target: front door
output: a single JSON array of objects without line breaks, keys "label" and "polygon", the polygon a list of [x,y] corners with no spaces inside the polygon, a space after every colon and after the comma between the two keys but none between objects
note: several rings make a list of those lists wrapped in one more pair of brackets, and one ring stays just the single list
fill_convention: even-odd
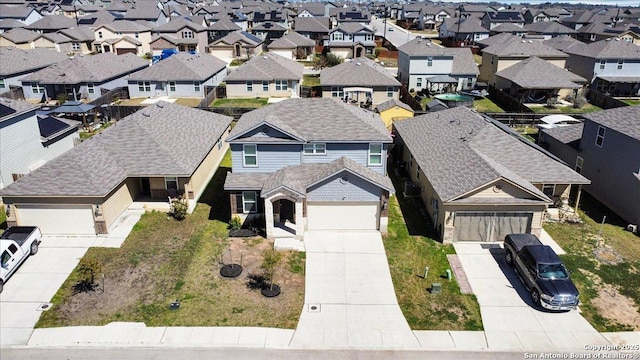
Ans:
[{"label": "front door", "polygon": [[290,221],[291,223],[295,223],[295,218],[294,214],[295,212],[295,205],[292,201],[286,200],[281,200],[280,202],[279,200],[280,206],[280,222]]},{"label": "front door", "polygon": [[150,182],[149,178],[142,178],[140,179],[141,191],[141,195],[144,196],[151,196],[150,187]]},{"label": "front door", "polygon": [[363,48],[361,47],[356,47],[356,53],[355,57],[358,58],[356,57],[361,57],[363,53]]}]

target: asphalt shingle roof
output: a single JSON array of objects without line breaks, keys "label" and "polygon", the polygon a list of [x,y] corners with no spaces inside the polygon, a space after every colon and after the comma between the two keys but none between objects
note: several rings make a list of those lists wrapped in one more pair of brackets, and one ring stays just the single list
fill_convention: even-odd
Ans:
[{"label": "asphalt shingle roof", "polygon": [[211,43],[210,45],[213,46],[220,44],[224,44],[231,45],[237,42],[244,44],[243,46],[248,46],[255,47],[262,43],[262,39],[256,37],[246,32],[239,30],[232,32],[221,38]]},{"label": "asphalt shingle roof", "polygon": [[546,58],[546,57],[567,58],[568,55],[545,44],[539,41],[523,40],[519,41],[501,42],[492,44],[482,51],[485,53],[506,57],[523,57],[536,56]]},{"label": "asphalt shingle roof", "polygon": [[409,42],[404,44],[398,48],[398,50],[410,56],[414,56],[453,57],[453,64],[451,74],[458,75],[475,75],[480,74],[472,52],[469,48],[446,48],[433,44],[428,40],[419,38],[415,38]]},{"label": "asphalt shingle roof", "polygon": [[324,69],[320,72],[320,84],[323,86],[388,86],[401,86],[400,82],[397,80],[381,66],[368,58],[360,57],[335,66]]},{"label": "asphalt shingle roof", "polygon": [[13,100],[8,98],[0,97],[0,106],[8,108],[14,111],[0,117],[0,122],[10,119],[14,117],[19,114],[29,111],[35,110],[39,108],[39,106],[23,101],[17,100]]},{"label": "asphalt shingle roof", "polygon": [[31,7],[24,5],[20,6],[0,4],[0,17],[8,19],[10,18],[15,19],[25,19],[35,10]]},{"label": "asphalt shingle roof", "polygon": [[524,27],[527,31],[535,33],[548,34],[572,34],[576,33],[576,31],[555,21],[543,21],[539,22],[536,22],[529,24],[524,25]]},{"label": "asphalt shingle roof", "polygon": [[565,144],[569,144],[573,142],[578,141],[582,138],[583,129],[584,125],[582,122],[578,124],[573,124],[565,126],[560,126],[548,129],[541,129],[542,132],[555,139]]},{"label": "asphalt shingle roof", "polygon": [[292,31],[284,36],[272,42],[268,47],[270,49],[293,49],[297,47],[310,47],[315,45],[315,41],[303,36],[296,32]]},{"label": "asphalt shingle roof", "polygon": [[414,111],[410,106],[399,100],[395,99],[390,99],[376,106],[378,112],[381,112],[392,108],[396,106],[400,107],[404,109],[413,113]]},{"label": "asphalt shingle roof", "polygon": [[34,31],[28,30],[24,28],[14,28],[12,29],[0,34],[0,36],[16,44],[26,43],[32,41],[41,36],[41,34]]},{"label": "asphalt shingle roof", "polygon": [[174,33],[181,30],[186,27],[196,32],[201,32],[206,30],[206,27],[196,23],[187,20],[182,18],[178,18],[170,21],[154,28],[153,29],[154,32],[170,33]]},{"label": "asphalt shingle roof", "polygon": [[294,24],[293,28],[299,32],[325,33],[329,33],[330,22],[330,18],[326,17],[314,18],[316,17],[299,17],[294,20]]},{"label": "asphalt shingle roof", "polygon": [[355,22],[348,22],[342,24],[336,28],[330,31],[331,32],[340,31],[349,34],[353,34],[362,32],[371,33],[375,33],[370,28],[359,23]]},{"label": "asphalt shingle roof", "polygon": [[539,150],[507,133],[479,115],[465,107],[458,107],[401,121],[393,125],[436,191],[443,201],[451,201],[471,191],[501,178],[507,179],[534,194],[541,199],[549,200],[541,191],[534,187],[531,183],[589,183],[586,179],[569,168]]},{"label": "asphalt shingle roof", "polygon": [[603,125],[616,131],[638,140],[640,140],[640,106],[626,106],[617,108],[609,109],[587,114],[584,114],[584,117],[599,124]]},{"label": "asphalt shingle roof", "polygon": [[379,115],[374,113],[346,103],[328,98],[298,98],[286,100],[246,113],[241,117],[229,136],[228,141],[232,141],[249,130],[263,123],[269,124],[307,142],[321,141],[326,142],[392,142],[391,137]]},{"label": "asphalt shingle roof", "polygon": [[530,89],[547,89],[551,88],[562,89],[574,89],[582,87],[578,83],[585,84],[587,80],[578,75],[554,65],[543,59],[534,56],[523,60],[507,68],[496,73],[495,75],[511,81],[523,88]]},{"label": "asphalt shingle roof", "polygon": [[626,41],[621,41],[617,39],[606,39],[591,43],[573,46],[566,50],[569,54],[573,54],[598,59],[607,59],[611,58],[616,59],[629,59],[640,60],[640,46],[634,44]]},{"label": "asphalt shingle roof", "polygon": [[566,52],[570,47],[583,44],[582,42],[570,36],[566,35],[567,36],[560,36],[549,39],[543,41],[543,43],[556,49],[560,51]]},{"label": "asphalt shingle roof", "polygon": [[226,69],[226,63],[212,55],[204,54],[198,54],[194,55],[182,52],[172,56],[149,67],[145,68],[130,75],[129,80],[169,81],[203,81]]},{"label": "asphalt shingle roof", "polygon": [[44,17],[25,27],[25,28],[33,30],[46,30],[48,31],[53,30],[57,30],[69,28],[76,26],[76,21],[72,18],[61,15],[48,15]]},{"label": "asphalt shingle roof", "polygon": [[113,53],[102,53],[91,56],[75,56],[74,58],[65,60],[29,75],[22,79],[24,81],[31,81],[44,83],[61,84],[75,84],[83,82],[94,82],[98,83],[109,79],[125,75],[136,70],[141,69],[149,65],[147,61],[131,53],[121,55],[117,55]]},{"label": "asphalt shingle roof", "polygon": [[110,23],[104,24],[101,26],[112,31],[117,32],[141,32],[150,31],[151,27],[139,22],[128,20],[118,20]]},{"label": "asphalt shingle roof", "polygon": [[232,21],[229,18],[225,17],[213,23],[209,26],[208,30],[217,31],[232,31],[239,30],[242,28],[236,24]]},{"label": "asphalt shingle roof", "polygon": [[276,54],[270,53],[266,53],[252,58],[240,66],[234,71],[229,74],[226,79],[228,81],[242,81],[249,80],[260,81],[283,80],[298,80],[303,77],[304,65]]},{"label": "asphalt shingle roof", "polygon": [[37,70],[67,59],[65,55],[53,49],[43,48],[39,48],[24,50],[12,47],[0,47],[0,75],[4,76]]},{"label": "asphalt shingle roof", "polygon": [[159,102],[126,117],[113,126],[47,163],[35,171],[13,183],[1,191],[2,196],[105,196],[128,177],[151,176],[191,176],[232,121],[231,117],[169,103]]}]

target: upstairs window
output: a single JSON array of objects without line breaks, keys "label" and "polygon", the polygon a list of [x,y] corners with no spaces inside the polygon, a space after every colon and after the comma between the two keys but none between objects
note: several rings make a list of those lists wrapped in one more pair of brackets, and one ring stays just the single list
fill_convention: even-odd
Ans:
[{"label": "upstairs window", "polygon": [[387,87],[386,94],[387,92],[387,98],[392,98],[394,94],[394,88],[392,87]]},{"label": "upstairs window", "polygon": [[186,39],[190,39],[194,38],[194,35],[192,31],[189,31],[187,30],[182,32],[182,38]]},{"label": "upstairs window", "polygon": [[243,165],[246,167],[256,167],[258,166],[257,155],[257,145],[253,144],[246,144],[244,145],[243,146]]},{"label": "upstairs window", "polygon": [[382,165],[382,161],[383,155],[382,157],[383,148],[382,144],[370,144],[369,147],[369,153],[368,160],[369,158],[368,164],[371,165],[378,166]]},{"label": "upstairs window", "polygon": [[598,147],[602,147],[603,144],[606,131],[606,128],[600,126],[599,125],[595,143]]},{"label": "upstairs window", "polygon": [[431,67],[433,64],[433,57],[428,57],[427,60],[427,66]]},{"label": "upstairs window", "polygon": [[304,155],[325,155],[326,153],[326,144],[322,143],[311,143],[309,144],[304,144],[304,148],[303,151]]},{"label": "upstairs window", "polygon": [[599,66],[600,70],[601,70],[605,69],[606,65],[606,60],[602,59],[604,60],[600,60],[600,62]]},{"label": "upstairs window", "polygon": [[150,82],[148,81],[139,81],[138,84],[138,88],[140,92],[147,92],[151,91]]},{"label": "upstairs window", "polygon": [[140,33],[136,32],[135,31],[134,36],[137,40],[139,38],[139,34]]},{"label": "upstairs window", "polygon": [[575,171],[581,174],[582,174],[583,165],[584,161],[583,158],[582,158],[578,156],[576,159]]},{"label": "upstairs window", "polygon": [[263,92],[268,92],[269,90],[269,82],[267,81],[263,81],[262,84],[262,88]]},{"label": "upstairs window", "polygon": [[176,82],[172,81],[170,81],[169,84],[169,91],[171,92],[175,92],[176,90]]},{"label": "upstairs window", "polygon": [[87,86],[87,92],[90,94],[94,94],[95,92],[94,83],[88,83]]},{"label": "upstairs window", "polygon": [[31,85],[32,93],[35,94],[40,93],[40,94],[44,93],[44,86],[43,86],[38,83],[32,83]]},{"label": "upstairs window", "polygon": [[5,80],[4,79],[0,79],[0,89],[2,89],[6,88]]},{"label": "upstairs window", "polygon": [[341,87],[332,87],[331,90],[331,96],[335,98],[342,98],[345,96]]},{"label": "upstairs window", "polygon": [[619,60],[618,60],[617,64],[617,68],[618,70],[622,70],[623,68],[624,62],[625,61],[621,59]]},{"label": "upstairs window", "polygon": [[80,44],[76,42],[73,42],[72,45],[72,50],[78,51],[79,49],[80,51]]},{"label": "upstairs window", "polygon": [[340,32],[335,32],[333,35],[333,40],[336,41],[342,41],[343,39],[343,34]]}]

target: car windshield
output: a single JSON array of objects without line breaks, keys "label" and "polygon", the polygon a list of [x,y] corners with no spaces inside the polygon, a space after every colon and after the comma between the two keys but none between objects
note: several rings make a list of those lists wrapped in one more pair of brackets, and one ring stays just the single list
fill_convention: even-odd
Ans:
[{"label": "car windshield", "polygon": [[568,273],[562,264],[538,264],[538,271],[540,278],[551,279],[564,279],[569,277]]}]

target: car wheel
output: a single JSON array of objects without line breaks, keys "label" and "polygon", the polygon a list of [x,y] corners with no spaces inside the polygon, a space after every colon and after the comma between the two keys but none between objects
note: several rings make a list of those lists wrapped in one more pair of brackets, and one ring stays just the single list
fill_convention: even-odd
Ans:
[{"label": "car wheel", "polygon": [[30,249],[30,255],[35,255],[38,251],[38,244],[35,242],[31,244]]},{"label": "car wheel", "polygon": [[531,298],[533,302],[536,306],[541,306],[540,294],[539,294],[538,290],[534,289],[531,293]]},{"label": "car wheel", "polygon": [[513,256],[511,252],[512,251],[507,250],[505,256],[506,263],[509,265],[513,265]]}]

